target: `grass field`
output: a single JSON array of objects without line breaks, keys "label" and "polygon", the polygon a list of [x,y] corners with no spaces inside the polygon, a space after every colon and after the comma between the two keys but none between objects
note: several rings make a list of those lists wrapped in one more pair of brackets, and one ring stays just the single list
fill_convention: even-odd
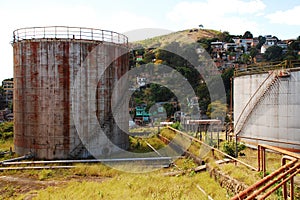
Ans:
[{"label": "grass field", "polygon": [[218,186],[209,176],[208,173],[198,174],[191,176],[167,177],[162,177],[162,174],[158,173],[150,173],[148,174],[122,174],[101,182],[81,181],[71,181],[64,185],[58,188],[56,187],[49,187],[46,189],[38,192],[34,199],[134,199],[138,200],[143,199],[155,199],[159,200],[164,199],[208,199],[197,187],[198,184],[209,194],[213,196],[214,199],[226,199],[226,191]]},{"label": "grass field", "polygon": [[[0,171],[0,200],[5,199],[125,199],[207,199],[209,194],[214,199],[230,199],[230,194],[211,178],[208,172],[195,173],[192,169],[198,166],[191,159],[182,157],[176,160],[173,166],[155,171],[146,173],[126,173],[101,164],[76,164],[74,169],[65,169],[25,170]],[[230,163],[218,166],[214,165],[227,174],[236,179],[248,185],[251,185],[262,178],[261,173],[253,171],[242,165],[237,165]],[[152,129],[147,137],[131,137],[131,150],[135,152],[148,152],[152,150],[147,145],[147,142],[157,149],[163,148],[166,145],[160,141],[155,133],[158,129]],[[214,163],[215,160],[222,159],[223,155],[213,154],[199,144],[193,142],[187,150],[200,157],[207,162]],[[280,166],[280,155],[275,153],[267,152],[267,171],[272,172]],[[256,150],[247,148],[242,152],[246,155],[238,158],[253,166],[257,166],[257,154]],[[12,139],[0,140],[0,151],[8,151],[13,145]],[[160,134],[170,139],[174,138],[175,134],[171,131],[164,129]],[[174,176],[166,176],[166,173],[178,172],[179,171],[184,172]],[[276,193],[268,199],[279,199]],[[10,155],[6,155],[2,160],[10,157]],[[202,188],[206,193],[205,195],[199,188]],[[146,130],[133,130],[137,132]],[[296,188],[297,196],[299,191]]]}]

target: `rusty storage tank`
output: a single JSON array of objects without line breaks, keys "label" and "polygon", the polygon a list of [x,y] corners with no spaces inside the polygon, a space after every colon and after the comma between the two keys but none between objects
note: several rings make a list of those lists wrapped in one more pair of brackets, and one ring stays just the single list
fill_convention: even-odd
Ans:
[{"label": "rusty storage tank", "polygon": [[300,125],[299,121],[300,115],[300,100],[299,96],[300,92],[300,61],[288,61],[282,62],[266,64],[263,66],[258,66],[254,68],[240,69],[236,70],[234,81],[234,111],[235,133],[239,139],[251,144],[266,144],[279,147],[296,152],[300,152]]},{"label": "rusty storage tank", "polygon": [[[114,88],[115,83],[129,70],[128,37],[115,32],[97,29],[73,27],[52,26],[44,27],[23,28],[14,31],[13,36],[14,68],[14,144],[16,153],[22,155],[32,152],[37,159],[57,159],[84,158],[92,155],[87,147],[87,143],[82,136],[92,134],[89,127],[82,127],[81,124],[88,125],[91,114],[95,114],[98,125],[106,130],[107,139],[118,147],[112,150],[125,149],[129,146],[127,134],[120,129],[112,117],[111,98],[113,92],[121,94],[123,88]],[[98,149],[100,155],[109,153],[103,146],[103,142],[91,148]],[[94,80],[97,80],[95,91],[88,88]],[[128,125],[127,114],[124,118],[124,124]],[[88,111],[89,107],[94,108],[92,112]],[[96,74],[102,77],[92,76]]]}]

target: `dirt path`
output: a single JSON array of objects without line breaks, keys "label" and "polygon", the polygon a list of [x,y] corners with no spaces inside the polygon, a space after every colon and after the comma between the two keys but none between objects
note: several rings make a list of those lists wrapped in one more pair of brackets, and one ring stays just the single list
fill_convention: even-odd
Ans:
[{"label": "dirt path", "polygon": [[108,178],[96,177],[80,177],[76,176],[68,178],[68,181],[64,180],[43,180],[43,181],[32,178],[27,178],[15,176],[0,176],[0,197],[2,197],[5,199],[9,199],[19,196],[17,195],[27,194],[25,198],[23,199],[28,200],[29,200],[36,196],[38,190],[41,190],[46,188],[50,186],[55,186],[59,187],[63,185],[63,184],[67,184],[70,181],[78,181],[80,182],[85,181],[102,182]]}]

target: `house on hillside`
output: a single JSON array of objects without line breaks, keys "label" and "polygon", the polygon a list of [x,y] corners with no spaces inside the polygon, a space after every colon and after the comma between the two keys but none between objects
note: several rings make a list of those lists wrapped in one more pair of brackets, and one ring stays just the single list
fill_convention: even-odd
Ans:
[{"label": "house on hillside", "polygon": [[7,79],[2,81],[2,86],[4,90],[4,92],[6,104],[9,102],[12,102],[13,98],[13,95],[14,83],[12,79]]},{"label": "house on hillside", "polygon": [[213,50],[213,52],[219,52],[223,50],[223,42],[216,41],[218,42],[211,42],[211,47]]},{"label": "house on hillside", "polygon": [[288,44],[286,42],[282,41],[278,42],[277,41],[277,46],[281,47],[283,49],[283,53],[286,53],[288,48]]},{"label": "house on hillside", "polygon": [[224,49],[227,51],[236,51],[236,50],[238,46],[236,43],[225,43],[224,45]]},{"label": "house on hillside", "polygon": [[277,45],[278,42],[276,37],[272,37],[272,35],[267,35],[265,36],[266,40],[265,42],[262,46],[261,49],[261,53],[264,54],[268,48],[272,46]]},{"label": "house on hillside", "polygon": [[235,40],[234,38],[235,43],[239,46],[237,47],[243,47],[245,52],[249,51],[252,46],[253,48],[254,41],[253,43],[253,38],[249,38],[245,39],[236,38]]}]

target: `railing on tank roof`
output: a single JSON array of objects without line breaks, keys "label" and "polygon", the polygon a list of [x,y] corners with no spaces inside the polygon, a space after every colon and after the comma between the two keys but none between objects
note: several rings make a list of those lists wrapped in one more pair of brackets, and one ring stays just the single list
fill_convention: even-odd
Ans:
[{"label": "railing on tank roof", "polygon": [[89,28],[78,27],[56,26],[48,26],[46,27],[34,27],[24,28],[18,29],[13,32],[13,43],[23,40],[34,39],[47,39],[51,38],[56,39],[73,39],[90,40],[108,42],[124,45],[128,46],[128,38],[124,35],[116,32],[105,30]]},{"label": "railing on tank roof", "polygon": [[239,76],[255,74],[266,73],[272,70],[281,69],[287,69],[296,68],[300,68],[300,61],[298,60],[284,60],[286,61],[270,62],[264,62],[248,65],[246,67],[242,67],[236,68],[234,74],[236,77]]}]

